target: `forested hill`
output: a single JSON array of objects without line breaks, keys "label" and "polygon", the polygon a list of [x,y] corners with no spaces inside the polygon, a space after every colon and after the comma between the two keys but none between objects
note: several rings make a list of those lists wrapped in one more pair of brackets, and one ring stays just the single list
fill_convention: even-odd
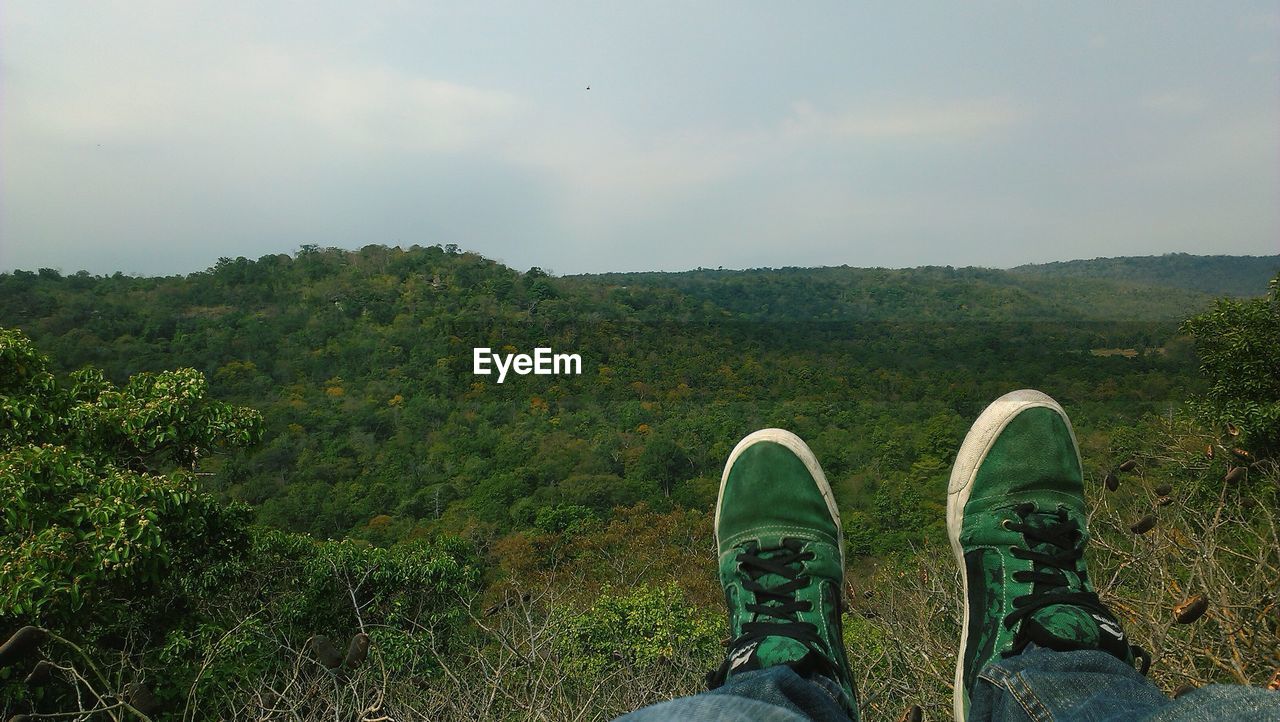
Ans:
[{"label": "forested hill", "polygon": [[903,313],[917,313],[929,318],[963,317],[990,320],[1045,318],[1081,320],[1179,320],[1219,296],[1261,296],[1267,291],[1267,283],[1280,269],[1280,256],[1254,257],[1172,255],[1099,259],[1021,266],[1007,271],[983,268],[922,267],[910,269],[871,269],[843,267],[732,270],[704,269],[682,272],[611,273],[574,276],[566,280],[618,287],[670,288],[739,317],[758,319],[847,319],[891,317]]},{"label": "forested hill", "polygon": [[1260,295],[1265,292],[1267,282],[1280,271],[1280,255],[1264,256],[1200,256],[1178,253],[1159,256],[1102,258],[1020,266],[1012,269],[1012,273],[1038,278],[1081,279],[1099,279],[1193,290],[1218,296],[1248,297]]},{"label": "forested hill", "polygon": [[[46,270],[0,274],[0,325],[21,328],[66,371],[94,364],[118,382],[133,373],[189,366],[206,374],[215,396],[263,411],[267,436],[254,450],[201,461],[210,488],[253,504],[263,522],[326,536],[354,535],[383,543],[423,531],[554,526],[583,515],[607,517],[615,506],[645,501],[656,507],[706,509],[713,499],[719,468],[736,439],[761,426],[785,426],[804,436],[817,451],[858,534],[853,549],[869,553],[938,533],[946,467],[966,426],[987,401],[1014,387],[1042,387],[1073,407],[1073,417],[1099,433],[1081,437],[1111,455],[1109,434],[1144,412],[1166,410],[1199,384],[1190,347],[1176,335],[1177,321],[1210,305],[1212,295],[1188,289],[1139,287],[1125,280],[1057,278],[983,269],[795,269],[553,277],[536,268],[521,272],[455,247],[326,249],[307,246],[297,254],[221,260],[206,272],[169,278],[99,277]],[[476,376],[471,351],[480,345],[509,353],[544,346],[583,358],[581,376]]]}]

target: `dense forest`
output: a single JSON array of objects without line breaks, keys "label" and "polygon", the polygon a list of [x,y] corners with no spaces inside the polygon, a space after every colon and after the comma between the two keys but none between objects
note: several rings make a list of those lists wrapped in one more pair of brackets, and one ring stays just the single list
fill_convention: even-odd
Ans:
[{"label": "dense forest", "polygon": [[[615,506],[645,501],[659,508],[704,508],[712,497],[722,461],[735,441],[753,428],[779,424],[808,437],[854,511],[894,510],[867,516],[864,552],[883,551],[901,543],[891,530],[928,529],[951,450],[972,416],[1002,390],[1023,386],[1049,387],[1090,424],[1112,425],[1186,395],[1196,384],[1194,355],[1176,333],[1177,323],[1212,297],[1182,286],[1199,276],[1177,273],[1160,289],[1127,282],[969,268],[871,269],[840,268],[621,274],[555,278],[535,268],[523,273],[453,247],[399,249],[371,246],[355,252],[305,247],[294,256],[222,259],[206,272],[171,278],[64,276],[48,270],[0,275],[0,323],[22,329],[66,371],[91,364],[119,383],[136,372],[189,367],[205,373],[215,397],[261,410],[266,420],[265,442],[250,451],[200,462],[209,488],[252,505],[263,523],[326,537],[354,536],[386,544],[417,529],[455,531],[482,524],[496,533],[529,527],[561,506],[602,517]],[[584,357],[582,376],[521,376],[505,381],[471,374],[473,346],[528,352],[539,346]],[[1265,292],[1259,267],[1280,268],[1280,257],[1236,260],[1237,275],[1218,258],[1203,261],[1238,296]],[[1171,261],[1162,257],[1123,262],[1160,273]]]},{"label": "dense forest", "polygon": [[[506,703],[481,678],[500,669],[527,674],[541,634],[561,640],[544,663],[588,681],[609,679],[611,658],[646,680],[633,697],[602,701],[601,716],[688,686],[692,670],[714,658],[717,635],[707,524],[722,465],[734,442],[757,427],[783,426],[803,436],[821,459],[842,510],[856,586],[920,578],[901,598],[929,593],[927,573],[942,536],[945,480],[959,440],[986,402],[1013,388],[1037,387],[1057,397],[1072,414],[1092,479],[1137,456],[1187,476],[1198,510],[1214,500],[1208,475],[1229,473],[1229,453],[1212,456],[1214,445],[1252,455],[1251,515],[1275,521],[1275,490],[1266,465],[1280,420],[1273,339],[1277,304],[1266,283],[1280,271],[1280,259],[1172,256],[1087,261],[1000,270],[974,268],[709,270],[558,277],[536,268],[521,272],[457,247],[332,249],[307,246],[295,254],[220,260],[206,272],[162,279],[36,271],[0,274],[0,327],[6,328],[1,387],[14,463],[31,468],[7,522],[7,537],[41,523],[73,529],[121,514],[129,548],[165,549],[164,557],[105,558],[134,577],[91,576],[97,593],[49,578],[0,597],[0,632],[30,617],[64,625],[66,642],[106,648],[123,635],[130,655],[99,682],[120,688],[150,674],[161,708],[190,710],[199,692],[214,710],[262,710],[289,696],[293,718],[348,704],[342,693],[323,703],[283,682],[323,652],[317,631],[370,648],[411,687],[489,698],[490,708],[432,708],[436,718],[486,716]],[[472,351],[478,346],[509,354],[544,347],[583,358],[582,375],[474,375]],[[849,618],[851,641],[869,655],[904,618],[902,607]],[[138,623],[161,612],[121,591],[122,578],[187,611],[136,639]],[[151,480],[116,511],[93,506],[96,489],[130,488],[136,479]],[[56,535],[22,558],[33,564],[80,548]],[[592,688],[552,690],[537,702],[554,711]],[[347,673],[334,683],[367,702],[370,679]],[[61,473],[71,474],[65,497],[34,492]],[[213,677],[158,670],[203,659]],[[1270,663],[1263,654],[1233,677],[1250,683]],[[903,692],[931,702],[938,683],[922,683]],[[1135,512],[1138,496],[1116,498],[1116,518]],[[1189,583],[1170,551],[1161,572]],[[5,690],[11,709],[42,699]],[[1239,326],[1255,341],[1214,343]],[[1194,526],[1183,533],[1197,539],[1228,532]],[[481,666],[462,673],[449,662],[466,658]],[[1251,537],[1263,568],[1276,561]],[[645,620],[664,620],[662,630],[629,628]],[[1154,472],[1123,493],[1156,484]]]},{"label": "dense forest", "polygon": [[1275,274],[1275,257],[1198,256],[1182,253],[1153,257],[1135,257],[1103,258],[1021,266],[1011,269],[1013,273],[1043,279],[1049,278],[1068,279],[1101,279],[1126,282],[1139,285],[1171,286],[1199,291],[1217,296],[1252,296]]}]

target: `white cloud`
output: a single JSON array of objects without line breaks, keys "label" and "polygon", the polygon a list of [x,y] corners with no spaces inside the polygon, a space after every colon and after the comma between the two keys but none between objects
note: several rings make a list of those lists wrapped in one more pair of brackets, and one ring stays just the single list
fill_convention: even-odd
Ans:
[{"label": "white cloud", "polygon": [[1280,53],[1275,49],[1268,49],[1249,54],[1249,62],[1254,65],[1263,65],[1272,66],[1280,62]]},{"label": "white cloud", "polygon": [[905,103],[884,107],[845,109],[832,112],[820,109],[806,101],[795,103],[789,116],[782,126],[784,136],[795,138],[819,136],[873,140],[890,140],[901,139],[949,142],[969,139],[1005,129],[1023,120],[1028,115],[1025,111],[1007,100],[987,99]]},{"label": "white cloud", "polygon": [[509,159],[534,169],[557,189],[558,215],[567,226],[580,233],[596,236],[615,226],[639,222],[671,204],[678,204],[698,189],[706,189],[733,177],[753,156],[745,151],[751,143],[750,134],[734,133],[687,132],[647,135],[610,124],[596,123],[577,125],[566,119],[564,124],[554,123],[534,134],[527,142],[504,149]]},{"label": "white cloud", "polygon": [[1280,31],[1280,12],[1272,10],[1252,13],[1240,17],[1238,24],[1239,29],[1247,31],[1254,31],[1273,32]]},{"label": "white cloud", "polygon": [[92,68],[93,77],[80,76],[75,84],[52,82],[11,86],[7,95],[9,121],[23,125],[47,140],[77,143],[137,143],[208,142],[233,144],[264,132],[275,132],[296,141],[307,140],[337,151],[456,151],[482,143],[508,127],[520,104],[513,95],[314,53],[303,55],[275,47],[243,44],[225,47],[217,63],[201,67],[184,64],[154,67],[144,74],[134,73],[125,59]]},{"label": "white cloud", "polygon": [[1147,94],[1139,98],[1139,105],[1146,109],[1162,113],[1177,114],[1191,114],[1202,110],[1205,106],[1205,101],[1201,94],[1195,91],[1184,89],[1173,89],[1160,92]]},{"label": "white cloud", "polygon": [[421,151],[457,151],[482,143],[508,128],[519,105],[515,97],[508,93],[486,90],[432,78],[412,76],[383,67],[338,66],[305,68],[287,58],[279,58],[284,70],[276,84],[266,91],[279,94],[294,111],[294,121],[304,126],[310,122],[336,142],[356,146],[362,149]]},{"label": "white cloud", "polygon": [[1168,183],[1175,180],[1184,182],[1186,188],[1199,188],[1204,185],[1241,184],[1242,179],[1265,180],[1273,187],[1280,174],[1274,161],[1276,152],[1280,147],[1280,130],[1273,115],[1253,114],[1205,127],[1184,142],[1171,142],[1162,147],[1162,152],[1132,166],[1115,168],[1116,175],[1143,184]]},{"label": "white cloud", "polygon": [[852,187],[866,187],[858,169],[807,160],[847,152],[884,156],[898,142],[944,144],[939,157],[962,151],[1021,122],[1028,114],[1009,101],[978,99],[904,103],[835,112],[824,111],[807,102],[795,103],[788,114],[772,125],[690,129],[677,132],[645,134],[634,128],[565,116],[532,133],[531,142],[504,150],[510,158],[535,169],[555,190],[558,219],[578,237],[604,239],[671,215],[697,216],[700,202],[719,203],[721,207],[705,209],[707,214],[723,214],[727,198],[741,195],[741,209],[718,222],[726,228],[738,224],[742,237],[781,235],[780,224],[797,229],[855,224],[874,218],[901,217],[912,204],[909,199],[890,199],[882,193],[862,198]]}]

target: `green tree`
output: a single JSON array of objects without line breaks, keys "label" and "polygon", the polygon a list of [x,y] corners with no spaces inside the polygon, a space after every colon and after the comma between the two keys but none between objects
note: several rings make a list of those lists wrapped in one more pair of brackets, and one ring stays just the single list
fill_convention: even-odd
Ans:
[{"label": "green tree", "polygon": [[664,495],[669,497],[674,484],[692,475],[687,453],[672,439],[664,435],[655,437],[645,447],[639,457],[634,474],[636,478],[656,483],[662,490]]},{"label": "green tree", "polygon": [[120,592],[129,597],[147,592],[178,558],[200,556],[235,541],[215,535],[247,517],[246,509],[225,507],[197,491],[186,469],[213,450],[251,444],[262,435],[259,413],[208,400],[203,376],[192,370],[137,375],[119,389],[94,370],[75,373],[68,384],[58,384],[48,370],[48,362],[21,332],[0,328],[0,442],[7,448],[0,456],[0,504],[5,510],[0,532],[0,620],[17,618],[57,626],[74,625],[85,603],[105,604]]},{"label": "green tree", "polygon": [[1262,453],[1280,452],[1280,274],[1270,282],[1270,292],[1266,297],[1247,300],[1222,299],[1209,311],[1189,319],[1183,325],[1183,331],[1193,337],[1201,360],[1201,369],[1211,383],[1208,393],[1193,406],[1217,426],[1232,422],[1244,432],[1246,443]]},{"label": "green tree", "polygon": [[[414,539],[383,550],[358,541],[317,542],[309,537],[251,527],[249,507],[221,502],[197,490],[191,468],[215,451],[254,443],[263,433],[259,413],[208,399],[203,375],[190,369],[135,376],[118,388],[94,370],[78,371],[62,384],[49,372],[49,363],[20,332],[0,328],[0,526],[0,633],[33,624],[57,647],[44,653],[68,670],[57,683],[31,691],[20,682],[30,669],[0,669],[0,717],[16,711],[63,715],[78,708],[86,717],[132,700],[142,707],[187,707],[200,695],[200,716],[236,718],[246,692],[297,673],[295,650],[318,632],[342,641],[362,634],[385,665],[417,675],[429,671],[428,640],[455,635],[464,613],[455,602],[471,592],[479,576],[468,547],[457,539]],[[136,690],[143,679],[148,686],[145,706]]]}]

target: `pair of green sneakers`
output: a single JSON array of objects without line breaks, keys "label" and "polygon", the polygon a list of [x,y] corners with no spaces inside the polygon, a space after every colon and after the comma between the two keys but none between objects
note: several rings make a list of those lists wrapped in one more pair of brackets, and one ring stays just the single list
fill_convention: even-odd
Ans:
[{"label": "pair of green sneakers", "polygon": [[[1019,653],[1030,644],[1057,650],[1102,649],[1132,664],[1141,652],[1129,644],[1116,619],[1099,600],[1086,571],[1083,554],[1088,538],[1083,498],[1083,476],[1076,439],[1065,412],[1049,397],[1035,390],[1010,392],[993,403],[975,421],[957,455],[948,490],[947,526],[964,585],[963,629],[957,656],[954,713],[959,722],[967,718],[970,692],[981,669],[990,662]],[[786,664],[804,676],[823,675],[844,690],[842,702],[856,720],[856,695],[841,635],[844,553],[839,514],[830,487],[815,456],[799,437],[781,429],[766,429],[747,436],[733,450],[723,472],[715,518],[719,574],[729,612],[731,640],[725,662],[707,678],[714,688],[743,672]]]}]

